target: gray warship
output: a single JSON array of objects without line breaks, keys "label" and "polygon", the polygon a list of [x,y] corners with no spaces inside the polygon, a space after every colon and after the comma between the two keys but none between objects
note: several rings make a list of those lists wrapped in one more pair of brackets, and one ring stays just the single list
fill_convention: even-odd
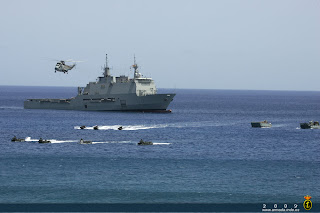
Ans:
[{"label": "gray warship", "polygon": [[134,65],[131,66],[134,68],[134,77],[130,78],[121,74],[118,78],[110,75],[110,70],[108,66],[108,59],[106,54],[106,63],[103,69],[103,76],[98,78],[96,82],[90,82],[84,87],[78,87],[78,93],[76,97],[65,99],[29,99],[24,102],[24,109],[46,109],[69,110],[101,111],[129,111],[172,112],[166,109],[176,94],[157,94],[157,90],[153,79],[144,77],[142,75],[138,70],[138,66],[134,57]]}]

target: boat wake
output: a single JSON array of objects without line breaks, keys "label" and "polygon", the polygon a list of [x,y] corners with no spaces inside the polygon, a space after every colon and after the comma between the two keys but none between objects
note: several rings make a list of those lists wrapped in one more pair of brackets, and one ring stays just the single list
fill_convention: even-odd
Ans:
[{"label": "boat wake", "polygon": [[66,143],[75,142],[79,142],[79,140],[62,140],[48,139],[51,143]]},{"label": "boat wake", "polygon": [[18,110],[25,109],[23,107],[11,106],[0,106],[0,110],[4,110],[8,109],[13,110]]},{"label": "boat wake", "polygon": [[[49,139],[45,139],[51,142],[52,143],[79,143],[80,140],[63,140]],[[131,141],[101,141],[103,142],[96,141],[92,141],[92,144],[97,144],[114,143],[134,143]],[[33,139],[30,137],[26,137],[25,140],[27,142],[37,142],[40,140],[38,139]]]},{"label": "boat wake", "polygon": [[170,145],[172,143],[153,143],[153,145]]},{"label": "boat wake", "polygon": [[[138,141],[92,141],[92,144],[137,144]],[[65,140],[49,139],[45,139],[53,143],[78,143],[81,141],[79,140]],[[30,137],[26,137],[25,140],[27,142],[37,142],[40,140],[38,139],[33,139]],[[172,143],[153,143],[153,145],[169,145]]]},{"label": "boat wake", "polygon": [[[213,123],[212,121],[207,121],[209,122],[183,122],[179,123],[163,124],[143,125],[100,125],[102,126],[98,125],[98,130],[120,130],[117,128],[122,127],[121,131],[122,130],[126,131],[145,130],[151,129],[168,128],[200,128],[206,126],[204,127],[221,126],[225,126],[217,123]],[[87,126],[83,129],[90,130],[94,130],[94,126]],[[74,129],[81,130],[80,126],[74,126]]]},{"label": "boat wake", "polygon": [[[118,128],[121,126],[122,128],[122,130],[132,131],[137,130],[143,130],[157,128],[164,128],[168,126],[169,125],[149,125],[151,126],[143,125],[130,125],[126,126],[117,125],[113,125],[111,126],[98,126],[98,130],[119,130]],[[94,126],[90,127],[91,126],[87,127],[84,129],[93,130],[94,130]],[[81,129],[80,126],[75,126],[74,129]]]},{"label": "boat wake", "polygon": [[106,141],[104,142],[92,142],[92,144],[99,144],[114,143],[121,143],[125,144],[132,143],[132,141]]},{"label": "boat wake", "polygon": [[282,128],[287,126],[284,124],[275,124],[277,125],[272,125],[271,129],[272,128]]},{"label": "boat wake", "polygon": [[31,137],[26,137],[25,140],[27,142],[37,142],[40,140],[38,139],[31,139]]},{"label": "boat wake", "polygon": [[[63,140],[49,139],[45,139],[51,142],[52,143],[64,143],[75,142],[79,142],[79,140]],[[40,140],[38,139],[33,139],[30,137],[26,137],[25,140],[27,142],[37,142]]]}]

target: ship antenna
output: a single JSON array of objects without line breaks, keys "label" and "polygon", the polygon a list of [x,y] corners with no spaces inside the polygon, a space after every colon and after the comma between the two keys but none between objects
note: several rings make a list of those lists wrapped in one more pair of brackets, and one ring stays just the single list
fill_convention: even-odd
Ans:
[{"label": "ship antenna", "polygon": [[134,78],[139,78],[140,76],[140,75],[137,69],[138,69],[138,65],[136,64],[135,53],[134,56],[134,65],[131,66],[134,68]]},{"label": "ship antenna", "polygon": [[110,68],[108,66],[108,58],[106,53],[106,63],[104,69],[104,77],[110,76],[110,70],[109,72]]},{"label": "ship antenna", "polygon": [[137,70],[138,66],[136,63],[135,53],[134,56],[134,63],[133,67],[135,71]]},{"label": "ship antenna", "polygon": [[107,53],[106,56],[106,67],[108,66],[107,62],[108,63],[107,57]]}]

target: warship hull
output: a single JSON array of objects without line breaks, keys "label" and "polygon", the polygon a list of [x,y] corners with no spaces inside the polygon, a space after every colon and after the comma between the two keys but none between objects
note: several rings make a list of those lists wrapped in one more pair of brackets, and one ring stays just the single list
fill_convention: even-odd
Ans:
[{"label": "warship hull", "polygon": [[81,95],[74,98],[68,99],[29,99],[24,102],[24,109],[45,109],[68,110],[98,111],[165,111],[175,95],[176,94],[157,94],[142,96],[138,96],[135,94],[121,94],[117,95],[108,96],[102,95]]}]

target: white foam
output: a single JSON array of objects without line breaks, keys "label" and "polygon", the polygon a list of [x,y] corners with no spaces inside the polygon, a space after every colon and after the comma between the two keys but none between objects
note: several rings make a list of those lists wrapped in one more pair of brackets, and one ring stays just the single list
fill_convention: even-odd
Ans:
[{"label": "white foam", "polygon": [[102,144],[107,143],[109,142],[92,142],[92,144]]},{"label": "white foam", "polygon": [[[210,121],[206,121],[202,122],[184,122],[165,124],[160,124],[140,125],[119,125],[121,124],[115,125],[98,125],[98,129],[101,130],[118,130],[119,127],[122,126],[122,130],[127,131],[143,130],[161,128],[168,128],[166,127],[173,128],[182,128],[191,127],[196,128],[216,126],[222,126],[231,125],[229,124],[220,124]],[[93,127],[95,126],[89,126],[84,129],[91,130],[95,129]],[[80,126],[74,126],[74,129],[80,129]],[[234,123],[232,124],[236,124],[238,123]]]},{"label": "white foam", "polygon": [[[45,139],[51,142],[52,143],[64,143],[73,142],[77,142],[80,140],[63,140],[49,139]],[[37,142],[40,140],[38,139],[33,139],[30,137],[26,137],[25,140],[27,142]]]},{"label": "white foam", "polygon": [[98,144],[111,143],[131,143],[131,141],[106,141],[104,142],[92,142],[92,144]]},{"label": "white foam", "polygon": [[[202,122],[186,122],[172,123],[167,125],[168,127],[177,128],[193,127],[194,128],[207,127],[218,126],[222,126],[231,125],[229,124],[220,124],[210,121],[204,121]],[[235,122],[234,124],[236,124]]]},{"label": "white foam", "polygon": [[[80,126],[75,126],[74,129],[81,129]],[[85,129],[89,129],[93,130],[93,127],[85,127]]]},{"label": "white foam", "polygon": [[[168,126],[169,125],[131,125],[127,126],[117,125],[112,125],[110,126],[98,126],[98,130],[118,130],[119,127],[122,126],[122,130],[134,131],[135,130],[141,130],[157,128],[164,128]],[[92,130],[94,129],[94,126],[90,127],[86,127],[85,129]],[[74,129],[80,129],[80,126],[75,126]]]},{"label": "white foam", "polygon": [[172,143],[153,143],[153,145],[170,145]]},{"label": "white foam", "polygon": [[31,137],[26,137],[25,140],[27,142],[36,142],[40,140],[38,139],[31,139]]},{"label": "white foam", "polygon": [[98,126],[99,130],[118,130],[118,128],[122,125],[115,125],[111,126]]},{"label": "white foam", "polygon": [[[91,143],[94,144],[111,144],[115,143],[122,144],[135,143],[131,141],[100,141],[95,141]],[[79,143],[80,140],[63,140],[49,139],[45,139],[53,143],[75,143],[75,142]],[[26,137],[25,140],[27,142],[37,142],[40,140],[38,139],[33,139],[30,137]],[[153,143],[153,145],[169,145],[172,143]]]},{"label": "white foam", "polygon": [[4,110],[5,109],[12,109],[16,110],[25,109],[23,107],[11,106],[0,106],[0,109]]},{"label": "white foam", "polygon": [[281,127],[285,127],[287,125],[283,124],[275,124],[277,125],[272,125],[272,129],[274,126],[276,128]]},{"label": "white foam", "polygon": [[52,143],[69,143],[72,142],[70,143],[75,142],[79,142],[79,140],[62,140],[48,139],[48,141],[50,141]]},{"label": "white foam", "polygon": [[124,126],[122,130],[131,130],[129,131],[138,130],[152,129],[155,128],[164,128],[158,125],[157,127],[157,125],[151,126],[135,125],[137,126]]}]

